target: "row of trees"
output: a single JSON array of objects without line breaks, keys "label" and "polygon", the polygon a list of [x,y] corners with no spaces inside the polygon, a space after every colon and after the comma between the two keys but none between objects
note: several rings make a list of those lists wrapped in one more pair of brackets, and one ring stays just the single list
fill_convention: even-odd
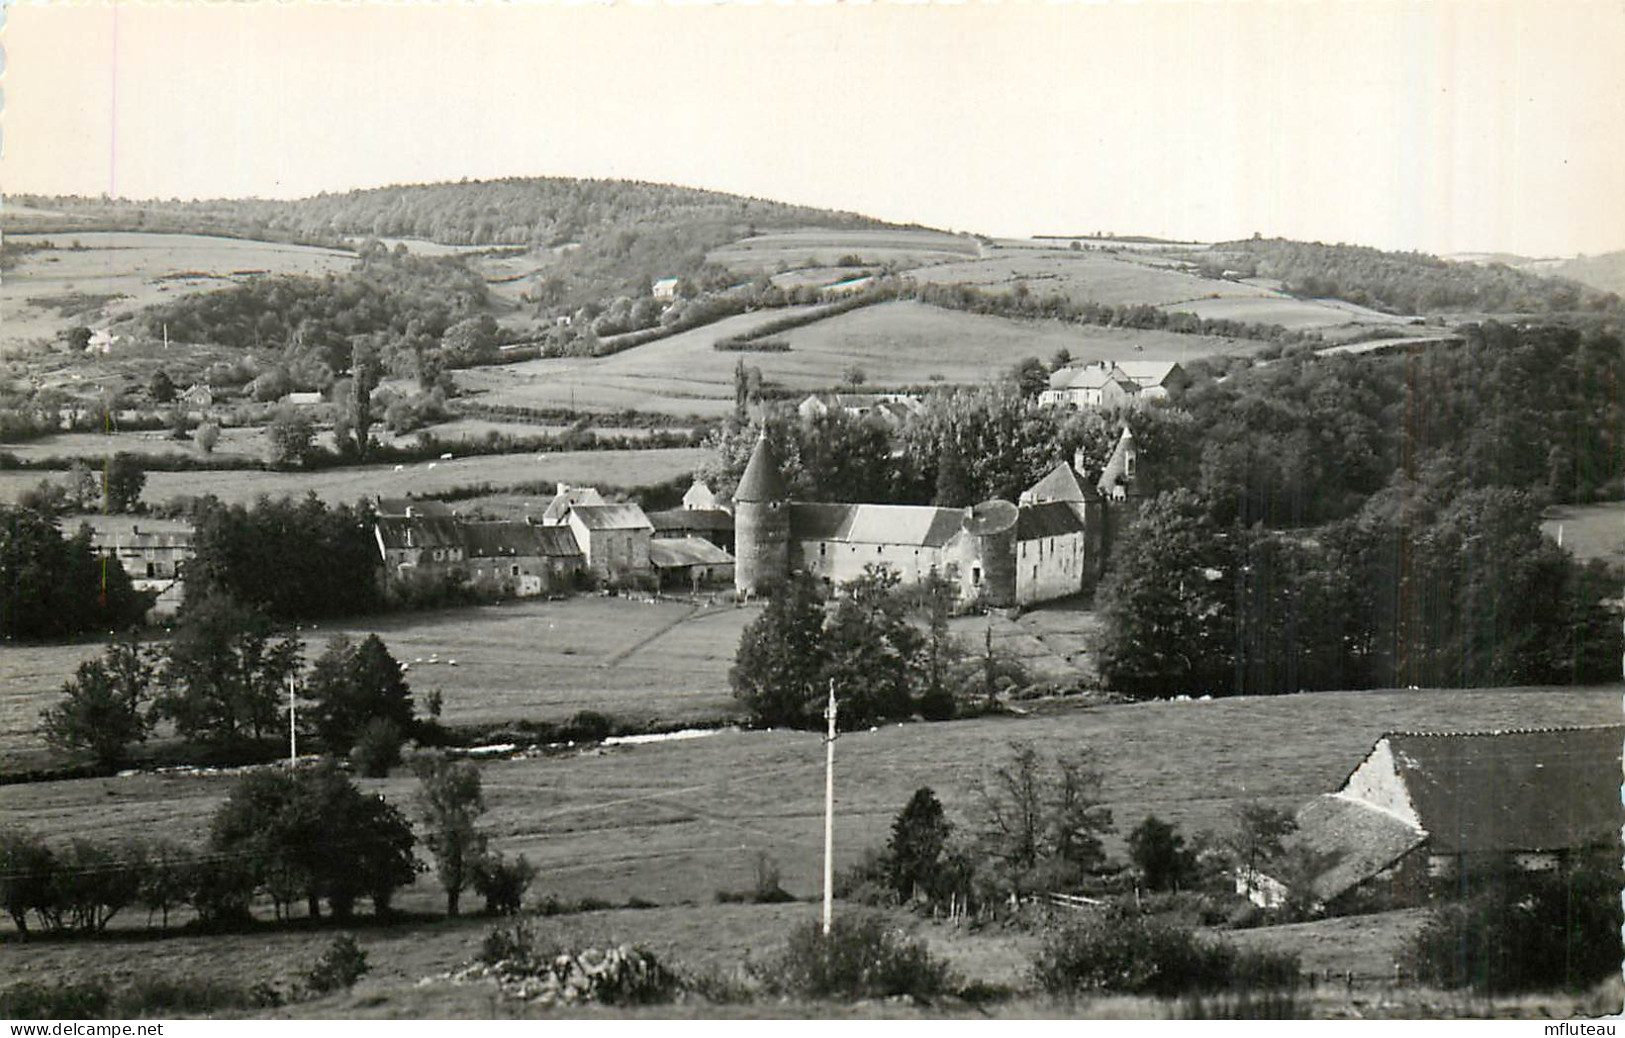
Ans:
[{"label": "row of trees", "polygon": [[300,721],[329,751],[349,752],[372,726],[386,726],[396,747],[414,728],[412,696],[401,667],[376,634],[355,643],[344,637],[334,638],[301,678],[303,645],[295,635],[278,634],[264,611],[218,594],[189,602],[170,640],[160,645],[145,645],[132,634],[112,641],[101,656],[84,661],[63,688],[61,699],[42,714],[42,727],[48,741],[62,750],[87,754],[107,769],[125,761],[131,746],[147,739],[160,721],[169,721],[183,739],[227,750],[239,749],[285,730],[280,719],[291,686],[306,703]]},{"label": "row of trees", "polygon": [[1618,624],[1603,604],[1618,588],[1619,575],[1601,562],[1582,564],[1541,534],[1538,502],[1520,490],[1398,481],[1351,518],[1310,531],[1218,525],[1211,504],[1189,489],[1166,493],[1147,503],[1113,559],[1096,597],[1104,624],[1101,664],[1108,686],[1135,695],[1275,693],[1322,689],[1411,686],[1460,687],[1604,681],[1617,675],[1622,646]]},{"label": "row of trees", "polygon": [[896,573],[885,567],[867,566],[863,575],[840,586],[832,607],[826,605],[824,587],[803,573],[778,588],[759,617],[743,630],[729,679],[735,697],[748,709],[753,724],[775,727],[819,728],[832,683],[840,702],[838,717],[843,731],[918,715],[931,720],[948,719],[1027,681],[1020,665],[991,648],[973,656],[948,633],[948,618],[953,599],[953,586],[935,576],[904,590]]},{"label": "row of trees", "polygon": [[[262,769],[242,777],[212,818],[206,847],[193,848],[162,838],[105,843],[76,838],[60,849],[19,828],[0,831],[0,905],[21,933],[28,934],[31,919],[46,931],[103,931],[126,907],[143,906],[167,931],[171,913],[188,907],[205,928],[242,926],[252,920],[251,907],[258,896],[270,901],[276,919],[290,918],[302,902],[309,917],[347,919],[365,899],[377,916],[390,913],[395,895],[428,868],[415,856],[419,838],[408,815],[379,795],[363,791],[330,761],[294,770]],[[473,764],[424,755],[414,765],[419,779],[415,805],[425,844],[447,898],[447,914],[457,915],[462,893],[470,887],[484,895],[488,912],[516,911],[535,871],[523,856],[511,860],[492,850],[478,820],[485,809],[479,773]]]}]

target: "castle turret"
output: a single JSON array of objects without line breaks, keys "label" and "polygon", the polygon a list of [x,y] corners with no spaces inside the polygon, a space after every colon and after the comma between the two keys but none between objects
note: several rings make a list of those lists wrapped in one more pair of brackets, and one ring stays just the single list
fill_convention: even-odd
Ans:
[{"label": "castle turret", "polygon": [[742,593],[759,593],[788,578],[790,573],[788,491],[779,469],[775,452],[763,431],[734,495],[736,554],[735,576],[737,590]]}]

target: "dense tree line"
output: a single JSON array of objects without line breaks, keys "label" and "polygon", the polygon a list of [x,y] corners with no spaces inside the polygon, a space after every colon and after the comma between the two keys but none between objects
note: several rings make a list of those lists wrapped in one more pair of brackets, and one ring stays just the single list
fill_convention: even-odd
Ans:
[{"label": "dense tree line", "polygon": [[1389,252],[1362,246],[1298,242],[1282,239],[1256,239],[1215,245],[1215,252],[1244,254],[1260,276],[1281,280],[1289,293],[1309,297],[1330,297],[1401,314],[1416,314],[1440,311],[1471,311],[1491,313],[1559,313],[1583,310],[1620,316],[1620,299],[1616,294],[1600,292],[1572,280],[1523,272],[1499,263],[1485,264],[1454,262],[1419,252]]},{"label": "dense tree line", "polygon": [[210,496],[199,500],[193,508],[194,554],[184,568],[188,598],[221,594],[263,608],[271,619],[285,622],[364,614],[380,605],[379,570],[371,507],[364,504],[329,506],[311,494],[301,501],[263,497],[250,505],[225,505]]},{"label": "dense tree line", "polygon": [[103,558],[92,545],[92,532],[87,525],[71,536],[64,536],[49,516],[30,508],[0,505],[0,637],[28,639],[59,638],[84,632],[120,629],[139,622],[150,604],[150,596],[135,591],[120,564]]}]

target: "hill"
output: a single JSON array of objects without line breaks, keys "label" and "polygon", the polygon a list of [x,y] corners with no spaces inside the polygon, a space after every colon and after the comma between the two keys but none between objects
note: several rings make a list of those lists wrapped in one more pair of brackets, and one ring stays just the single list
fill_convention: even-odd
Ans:
[{"label": "hill", "polygon": [[384,187],[323,194],[297,200],[227,199],[191,201],[19,196],[0,222],[8,230],[172,230],[272,240],[288,239],[323,244],[365,237],[418,239],[450,245],[541,247],[588,241],[607,232],[637,227],[681,225],[730,233],[713,244],[743,236],[737,231],[759,226],[883,227],[888,225],[862,216],[670,185],[630,181],[537,177]]},{"label": "hill", "polygon": [[1549,266],[1542,266],[1539,272],[1577,281],[1600,291],[1625,295],[1625,249],[1595,256],[1582,256],[1564,260]]}]

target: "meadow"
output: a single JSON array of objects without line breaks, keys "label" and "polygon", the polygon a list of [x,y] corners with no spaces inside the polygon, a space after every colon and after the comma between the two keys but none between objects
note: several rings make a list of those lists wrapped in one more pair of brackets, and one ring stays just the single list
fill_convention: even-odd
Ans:
[{"label": "meadow", "polygon": [[[355,261],[352,253],[327,248],[198,235],[121,232],[77,232],[71,233],[6,234],[6,240],[19,243],[49,243],[55,247],[26,255],[0,284],[0,309],[5,315],[0,344],[13,345],[37,338],[53,338],[63,329],[77,323],[99,328],[145,307],[195,292],[228,286],[256,276],[288,274],[319,275],[347,270]],[[65,317],[58,308],[38,302],[77,294],[115,297],[88,313]]]},{"label": "meadow", "polygon": [[[1351,692],[1090,706],[1061,702],[1030,716],[891,726],[843,735],[837,746],[836,849],[842,868],[885,840],[891,821],[916,788],[932,786],[958,826],[973,829],[979,814],[978,784],[1007,756],[1010,741],[1029,740],[1044,754],[1091,752],[1103,775],[1103,795],[1118,824],[1106,847],[1120,857],[1126,833],[1150,812],[1190,833],[1225,830],[1236,803],[1254,798],[1287,809],[1337,787],[1380,735],[1389,730],[1455,730],[1617,722],[1617,688]],[[717,890],[749,890],[761,851],[776,859],[787,891],[806,898],[819,890],[823,749],[817,732],[725,731],[704,737],[655,743],[584,748],[576,753],[492,761],[481,765],[489,811],[484,820],[498,848],[528,855],[543,870],[538,892],[571,899],[592,896],[619,903],[635,896],[660,904],[710,901]],[[0,813],[52,839],[93,830],[114,838],[163,830],[178,839],[201,841],[212,809],[230,792],[231,775],[145,775],[0,786]],[[409,802],[415,782],[405,774],[364,783],[397,803]],[[428,911],[434,903],[432,884],[421,881],[400,903]]]},{"label": "meadow", "polygon": [[[478,456],[407,464],[336,468],[305,472],[271,472],[255,470],[148,472],[141,499],[149,504],[212,494],[227,503],[249,503],[260,495],[304,497],[308,492],[333,505],[376,496],[428,496],[485,484],[497,489],[538,482],[591,483],[621,487],[661,483],[693,472],[704,462],[705,452],[698,448],[586,451]],[[11,503],[43,479],[61,480],[63,473],[37,470],[0,472],[0,501]]]},{"label": "meadow", "polygon": [[1007,290],[1022,282],[1036,295],[1062,294],[1075,302],[1092,302],[1108,305],[1167,305],[1215,295],[1223,297],[1265,297],[1273,294],[1268,290],[1232,281],[1204,277],[1175,268],[1166,261],[1156,262],[1098,251],[1000,249],[981,259],[933,266],[907,272],[908,276],[925,283],[977,286],[992,291]]},{"label": "meadow", "polygon": [[1547,509],[1541,528],[1554,540],[1561,538],[1560,543],[1580,560],[1601,559],[1616,565],[1625,565],[1625,502],[1607,502],[1602,504],[1555,506]]},{"label": "meadow", "polygon": [[972,238],[926,230],[805,229],[752,236],[709,251],[707,260],[741,273],[772,272],[790,268],[845,265],[848,258],[856,256],[861,264],[891,264],[902,268],[979,256],[981,246]]}]

